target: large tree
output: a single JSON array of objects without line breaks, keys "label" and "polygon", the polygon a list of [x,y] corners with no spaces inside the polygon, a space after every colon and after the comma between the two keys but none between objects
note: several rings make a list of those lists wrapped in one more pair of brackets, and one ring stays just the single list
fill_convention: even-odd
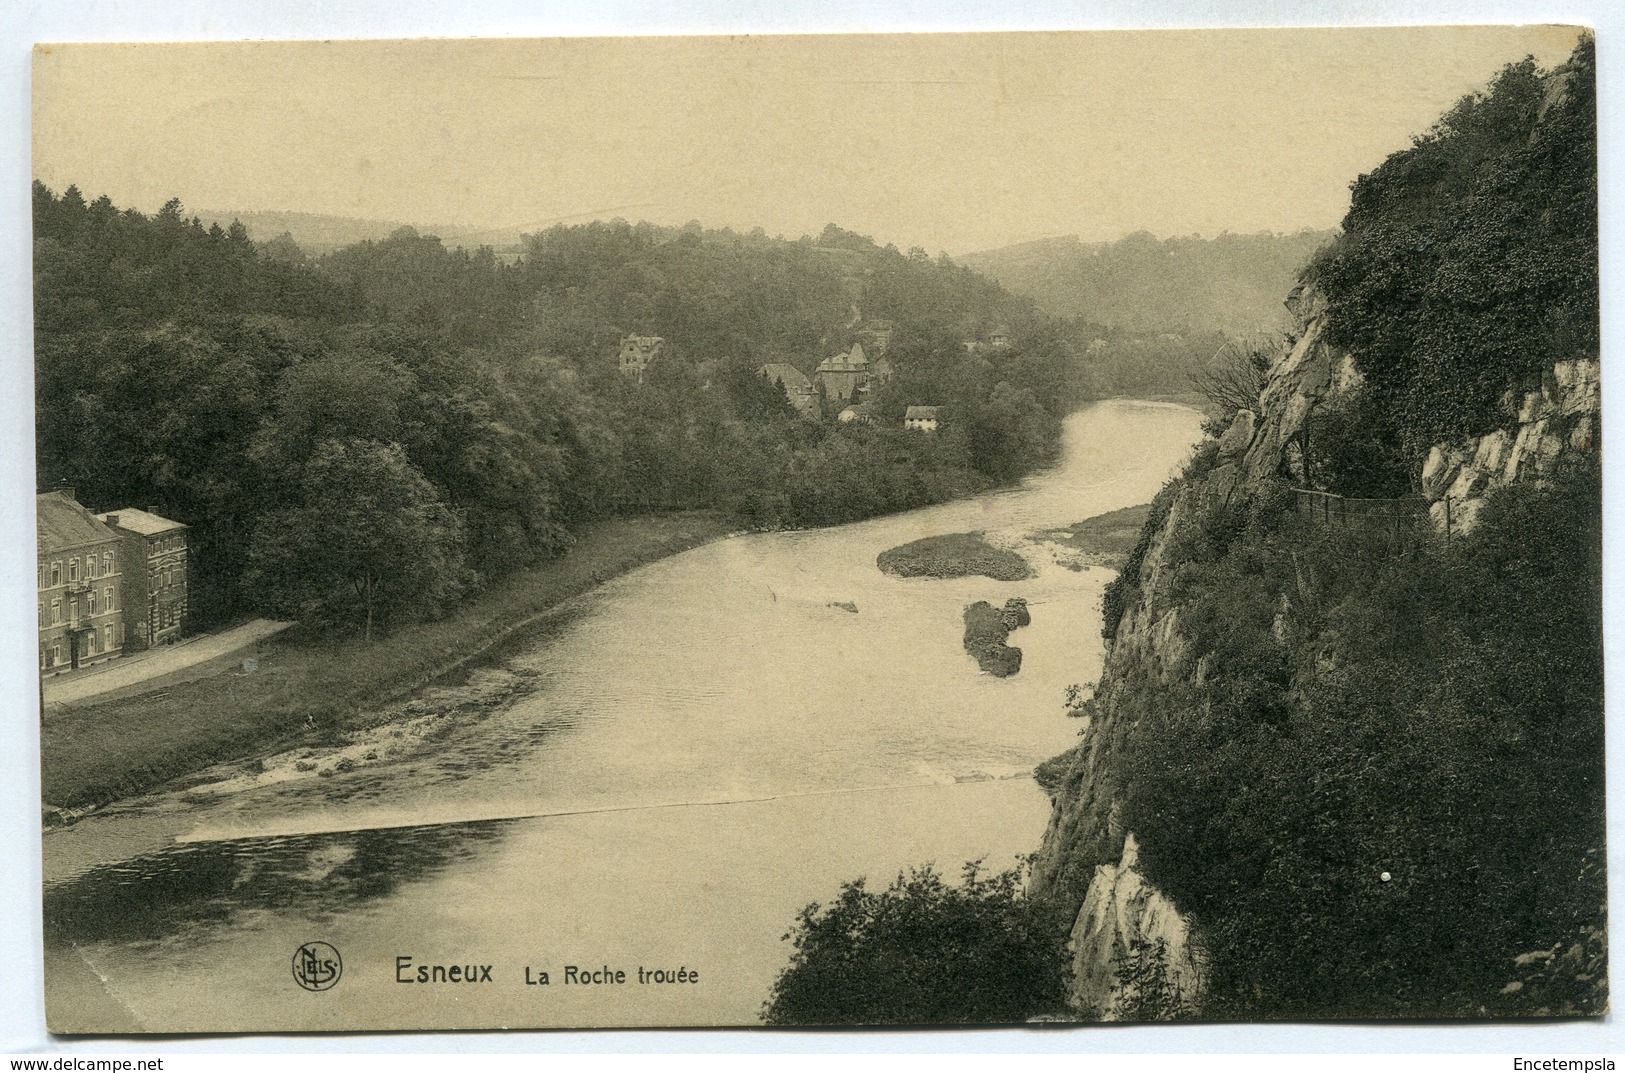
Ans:
[{"label": "large tree", "polygon": [[369,641],[375,625],[433,612],[451,601],[469,581],[463,553],[464,538],[461,517],[442,502],[432,485],[410,464],[400,446],[359,440],[330,440],[319,444],[302,470],[299,504],[263,516],[253,538],[250,578],[271,608],[309,622],[358,624]]}]

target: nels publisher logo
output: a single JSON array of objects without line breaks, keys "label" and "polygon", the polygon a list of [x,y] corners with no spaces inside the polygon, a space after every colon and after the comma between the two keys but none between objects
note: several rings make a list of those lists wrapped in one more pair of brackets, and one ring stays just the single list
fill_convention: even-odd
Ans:
[{"label": "nels publisher logo", "polygon": [[310,991],[324,991],[336,985],[342,973],[342,963],[338,950],[328,943],[318,941],[304,944],[295,951],[292,961],[292,972],[295,980],[303,988]]}]

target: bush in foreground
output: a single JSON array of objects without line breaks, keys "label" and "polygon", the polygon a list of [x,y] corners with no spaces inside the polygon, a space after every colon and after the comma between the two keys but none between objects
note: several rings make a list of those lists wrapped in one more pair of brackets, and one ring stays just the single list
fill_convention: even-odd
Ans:
[{"label": "bush in foreground", "polygon": [[949,886],[930,864],[900,876],[883,892],[868,891],[863,878],[845,884],[835,902],[825,908],[815,903],[802,910],[790,934],[796,951],[775,985],[761,1015],[769,1025],[1010,1023],[1064,1008],[1065,955],[1059,921],[1046,905],[1023,896],[1016,869],[984,877],[975,861],[965,866],[961,885]]}]

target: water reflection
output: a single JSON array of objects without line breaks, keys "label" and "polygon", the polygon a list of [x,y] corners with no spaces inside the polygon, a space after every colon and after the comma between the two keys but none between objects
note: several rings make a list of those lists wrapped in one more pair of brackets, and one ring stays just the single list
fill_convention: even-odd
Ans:
[{"label": "water reflection", "polygon": [[337,834],[192,843],[89,870],[46,891],[44,901],[45,936],[47,944],[146,943],[180,932],[200,939],[219,929],[253,928],[253,918],[263,911],[290,913],[318,921],[344,916],[393,894],[406,885],[472,862],[495,848],[514,820],[353,831]]}]

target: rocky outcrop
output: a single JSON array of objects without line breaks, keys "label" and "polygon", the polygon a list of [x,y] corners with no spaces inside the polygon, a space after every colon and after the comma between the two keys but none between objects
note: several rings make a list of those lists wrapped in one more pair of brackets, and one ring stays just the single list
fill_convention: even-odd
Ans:
[{"label": "rocky outcrop", "polygon": [[1142,989],[1145,974],[1155,972],[1155,983],[1170,1002],[1182,1004],[1201,992],[1200,956],[1186,920],[1163,894],[1147,883],[1138,868],[1138,845],[1132,833],[1125,838],[1119,862],[1097,866],[1071,933],[1073,976],[1069,1001],[1080,1014],[1093,1019],[1116,1020],[1137,1016],[1127,1002],[1125,981],[1138,967]]},{"label": "rocky outcrop", "polygon": [[1270,369],[1260,397],[1258,415],[1244,411],[1231,424],[1253,430],[1239,466],[1244,481],[1267,480],[1283,472],[1296,479],[1304,478],[1304,462],[1301,451],[1303,433],[1315,408],[1358,387],[1362,378],[1347,355],[1333,350],[1324,341],[1324,302],[1314,289],[1300,287],[1287,302],[1299,320],[1295,344]]},{"label": "rocky outcrop", "polygon": [[1456,534],[1470,532],[1489,493],[1506,485],[1549,479],[1557,473],[1567,458],[1596,451],[1600,412],[1600,363],[1594,360],[1558,361],[1542,379],[1540,389],[1517,396],[1510,392],[1504,401],[1509,414],[1516,406],[1516,423],[1478,437],[1432,446],[1421,473],[1421,485],[1435,530]]}]

